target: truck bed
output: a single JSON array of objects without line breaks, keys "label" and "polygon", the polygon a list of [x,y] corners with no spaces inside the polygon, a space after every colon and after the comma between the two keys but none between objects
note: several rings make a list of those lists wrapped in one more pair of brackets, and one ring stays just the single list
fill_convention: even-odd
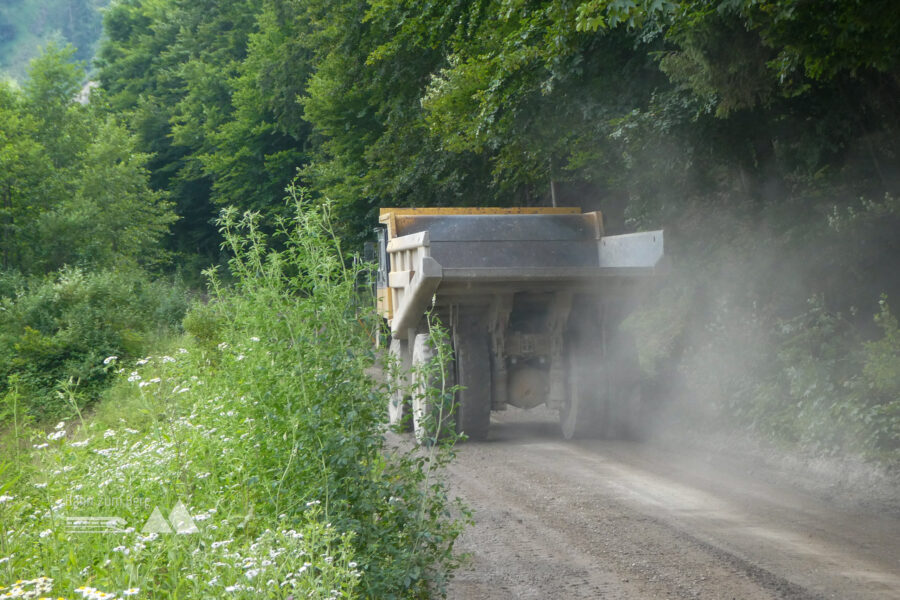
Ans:
[{"label": "truck bed", "polygon": [[528,214],[515,213],[487,214],[434,214],[434,210],[418,215],[415,209],[382,209],[382,220],[388,227],[387,253],[391,267],[380,304],[394,335],[400,335],[415,324],[429,305],[464,302],[493,294],[568,288],[604,293],[602,280],[642,277],[655,273],[663,254],[663,232],[655,231],[604,237],[601,214],[597,213],[578,213],[576,209],[560,209],[568,212]]}]

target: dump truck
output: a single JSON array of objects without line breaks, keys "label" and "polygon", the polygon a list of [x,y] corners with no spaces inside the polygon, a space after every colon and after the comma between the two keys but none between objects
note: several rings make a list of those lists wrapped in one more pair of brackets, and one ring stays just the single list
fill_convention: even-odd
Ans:
[{"label": "dump truck", "polygon": [[426,374],[435,352],[433,325],[439,323],[453,354],[442,385],[456,389],[453,411],[442,412],[467,439],[480,440],[487,438],[492,413],[511,406],[528,409],[544,405],[558,412],[562,437],[632,435],[641,419],[640,371],[634,342],[620,325],[646,281],[663,268],[663,230],[606,236],[601,213],[563,207],[482,208],[382,208],[376,233],[378,239],[377,308],[390,330],[389,352],[397,369],[388,411],[391,424],[410,422],[419,440],[426,439],[439,402],[426,388],[440,384]]}]

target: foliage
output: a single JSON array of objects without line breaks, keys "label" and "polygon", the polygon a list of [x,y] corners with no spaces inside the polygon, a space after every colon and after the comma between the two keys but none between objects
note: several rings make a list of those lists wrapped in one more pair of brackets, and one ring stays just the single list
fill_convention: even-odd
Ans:
[{"label": "foliage", "polygon": [[260,476],[273,482],[272,497],[277,506],[291,506],[282,496],[321,498],[339,529],[353,532],[357,556],[369,569],[363,590],[370,597],[425,595],[431,584],[439,584],[453,562],[450,551],[459,526],[443,520],[445,506],[443,483],[432,478],[431,471],[448,458],[442,453],[383,457],[386,396],[364,372],[375,360],[370,333],[376,327],[373,307],[366,296],[359,297],[357,286],[363,265],[349,266],[334,232],[328,205],[318,209],[298,204],[292,221],[281,220],[282,252],[268,249],[256,215],[251,214],[238,221],[235,211],[226,211],[222,218],[223,231],[234,256],[230,268],[237,281],[233,293],[213,280],[214,289],[235,334],[270,340],[269,376],[248,378],[243,389],[254,397],[264,392],[267,399],[259,417],[269,429],[290,431],[288,438],[267,438],[260,450],[272,458],[271,468]]},{"label": "foliage", "polygon": [[0,395],[15,392],[19,403],[32,417],[43,420],[55,418],[68,412],[70,408],[57,392],[62,382],[75,382],[81,406],[96,397],[109,380],[114,368],[103,360],[113,354],[124,361],[138,359],[147,348],[168,332],[176,331],[187,304],[186,295],[178,286],[164,281],[154,281],[140,271],[119,270],[86,272],[76,268],[67,268],[43,278],[32,278],[0,286]]},{"label": "foliage", "polygon": [[[295,216],[282,222],[282,251],[268,249],[256,215],[227,211],[221,221],[226,239],[234,251],[235,288],[223,288],[213,274],[211,303],[193,308],[207,316],[211,307],[222,317],[215,326],[191,326],[193,332],[218,332],[217,345],[183,343],[183,348],[148,357],[127,370],[87,424],[77,428],[65,422],[49,434],[32,430],[29,459],[16,462],[21,482],[0,490],[0,521],[7,530],[0,548],[0,574],[9,581],[49,576],[57,593],[70,594],[81,584],[109,591],[140,587],[141,594],[156,598],[190,598],[231,593],[239,597],[428,597],[439,588],[453,562],[450,552],[461,525],[449,517],[450,506],[436,469],[449,457],[439,446],[426,453],[389,448],[384,441],[384,414],[389,392],[366,374],[376,359],[369,335],[375,319],[372,306],[357,290],[361,264],[347,266],[329,220],[330,209],[297,204]],[[200,531],[193,535],[148,535],[140,530],[155,505],[164,511],[183,500]],[[113,514],[125,519],[129,528],[109,536],[65,532],[63,516]],[[188,317],[190,323],[208,322],[206,317]]]},{"label": "foliage", "polygon": [[125,263],[153,266],[166,258],[159,246],[175,219],[165,193],[148,189],[147,155],[137,151],[134,137],[113,117],[104,113],[100,106],[75,102],[81,70],[71,61],[73,50],[50,47],[33,64],[23,90],[0,85],[0,233],[1,268],[39,275],[69,265],[101,269]]},{"label": "foliage", "polygon": [[[107,35],[100,49],[98,60],[100,80],[108,92],[111,109],[126,116],[143,149],[151,154],[152,187],[169,193],[180,218],[168,247],[185,254],[215,258],[218,241],[214,224],[216,204],[282,213],[284,191],[303,155],[304,125],[297,127],[296,86],[306,79],[292,70],[303,69],[302,53],[285,53],[291,23],[278,19],[277,4],[253,0],[238,2],[189,2],[182,0],[131,0],[114,4],[103,16]],[[256,36],[257,20],[268,29]],[[285,61],[293,67],[285,73]]]},{"label": "foliage", "polygon": [[[3,536],[0,572],[6,591],[42,585],[56,597],[102,597],[103,593],[159,598],[197,598],[228,594],[240,598],[266,597],[285,598],[302,593],[322,598],[351,597],[359,587],[359,575],[349,535],[342,534],[330,523],[331,515],[316,501],[300,502],[279,514],[270,503],[269,488],[259,478],[261,467],[270,463],[258,451],[259,441],[269,436],[253,406],[236,396],[212,396],[227,386],[207,388],[196,374],[204,374],[199,348],[149,358],[139,374],[121,379],[113,391],[117,406],[101,405],[95,418],[80,426],[63,420],[49,432],[34,430],[21,435],[28,444],[28,456],[11,465],[19,481],[0,490],[0,520]],[[196,533],[175,534],[165,528],[179,527],[168,511],[183,501]],[[66,517],[122,519],[106,533],[92,533]],[[161,510],[162,527],[142,532],[154,509]]]}]

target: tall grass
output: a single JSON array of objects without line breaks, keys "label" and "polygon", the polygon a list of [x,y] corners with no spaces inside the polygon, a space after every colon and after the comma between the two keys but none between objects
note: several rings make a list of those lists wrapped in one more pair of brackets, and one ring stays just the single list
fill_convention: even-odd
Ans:
[{"label": "tall grass", "polygon": [[[131,364],[114,365],[126,371],[85,426],[65,421],[50,433],[31,430],[29,459],[7,461],[0,490],[0,578],[21,589],[51,586],[54,597],[113,597],[129,593],[152,598],[265,597],[337,597],[416,598],[439,592],[453,564],[452,545],[461,528],[436,470],[448,458],[445,450],[406,452],[386,448],[384,425],[388,390],[368,376],[376,358],[369,334],[378,326],[371,303],[358,284],[363,266],[344,256],[331,228],[328,206],[312,207],[295,198],[295,216],[280,224],[276,251],[260,231],[255,215],[225,211],[220,226],[235,257],[230,265],[235,284],[226,287],[212,271],[210,303],[196,306],[184,320],[191,337],[178,346]],[[164,519],[180,500],[198,529],[191,534],[141,532],[156,506]],[[116,533],[84,534],[67,517],[115,516],[123,519]]]}]

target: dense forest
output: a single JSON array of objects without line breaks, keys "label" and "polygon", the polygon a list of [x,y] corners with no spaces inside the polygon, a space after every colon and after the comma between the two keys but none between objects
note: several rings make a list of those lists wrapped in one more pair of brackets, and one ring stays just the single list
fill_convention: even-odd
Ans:
[{"label": "dense forest", "polygon": [[[102,12],[102,37],[95,17],[102,3],[71,1],[58,11],[23,0],[0,1],[0,49],[5,57],[21,37],[56,30],[19,84],[0,81],[0,418],[18,425],[71,416],[121,384],[115,373],[186,331],[208,359],[195,369],[239,368],[216,342],[280,326],[259,317],[267,303],[302,319],[318,313],[290,308],[278,278],[318,272],[310,261],[272,276],[288,256],[329,262],[322,280],[347,292],[333,301],[311,282],[298,296],[333,304],[335,313],[355,310],[345,273],[287,230],[315,238],[310,218],[335,234],[343,250],[358,251],[369,238],[379,206],[485,205],[569,205],[604,211],[608,233],[664,228],[671,271],[654,284],[626,323],[638,342],[646,395],[659,414],[700,430],[736,430],[807,453],[858,456],[894,468],[900,461],[900,132],[900,3],[856,0],[449,0],[113,0]],[[415,571],[393,572],[385,557],[364,586],[376,598],[398,577],[414,595],[444,548],[436,541]],[[290,352],[311,352],[318,369],[334,362],[328,352],[305,348],[290,331]],[[366,540],[340,539],[374,561],[377,530]],[[347,492],[342,532],[365,517],[349,507],[360,499]],[[325,375],[309,384],[339,395],[348,392]],[[392,480],[382,471],[371,483],[382,494]],[[337,330],[366,345],[351,321]],[[394,515],[397,539],[408,534],[403,515]],[[244,379],[222,393],[249,394]],[[97,87],[80,99],[89,72]],[[364,438],[357,449],[371,453],[374,438]],[[286,362],[281,375],[299,377]]]},{"label": "dense forest", "polygon": [[[176,272],[196,286],[200,268],[224,261],[215,219],[222,207],[260,212],[264,230],[288,212],[284,189],[294,179],[309,197],[333,202],[344,245],[357,249],[369,234],[377,207],[391,205],[537,205],[550,203],[551,184],[560,203],[604,210],[609,232],[664,226],[675,271],[633,318],[650,387],[710,399],[716,412],[749,411],[760,429],[783,429],[784,410],[797,410],[824,421],[849,419],[847,405],[864,404],[865,421],[882,423],[868,411],[896,413],[896,354],[883,357],[890,365],[864,367],[896,323],[888,307],[900,293],[898,223],[900,173],[898,7],[889,2],[712,1],[682,2],[521,2],[279,1],[201,2],[129,0],[116,2],[103,12],[104,36],[94,63],[100,85],[86,107],[73,102],[79,82],[71,51],[51,48],[34,66],[25,87],[3,89],[4,271],[24,277],[69,268],[101,269],[122,259],[154,272]],[[895,448],[897,430],[865,433]],[[793,441],[821,435],[816,431],[778,431]],[[855,398],[871,385],[882,394],[879,400]]]}]

